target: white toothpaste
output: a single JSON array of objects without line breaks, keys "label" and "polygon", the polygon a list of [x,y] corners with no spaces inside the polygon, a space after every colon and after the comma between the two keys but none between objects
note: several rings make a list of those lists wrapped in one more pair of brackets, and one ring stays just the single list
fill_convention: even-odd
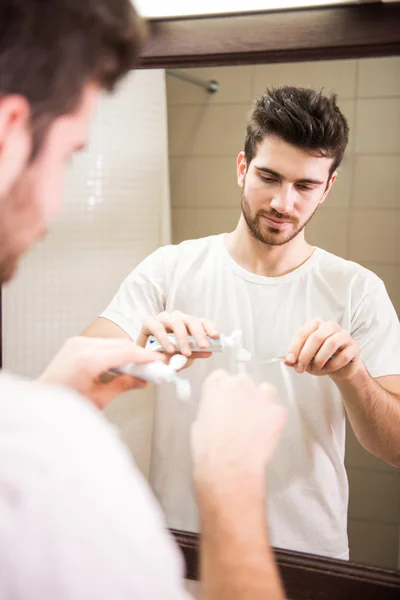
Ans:
[{"label": "white toothpaste", "polygon": [[191,393],[191,389],[190,382],[186,379],[179,377],[178,372],[186,363],[188,358],[179,354],[172,356],[168,364],[158,361],[142,364],[131,363],[118,368],[110,369],[109,372],[117,375],[124,374],[141,379],[148,382],[158,384],[166,382],[171,382],[175,383],[178,397],[182,400],[189,400]]}]

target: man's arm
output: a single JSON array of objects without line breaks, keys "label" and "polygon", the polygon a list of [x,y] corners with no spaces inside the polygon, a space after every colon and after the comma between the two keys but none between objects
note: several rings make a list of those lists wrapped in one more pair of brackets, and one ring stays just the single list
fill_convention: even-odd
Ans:
[{"label": "man's arm", "polygon": [[166,291],[166,283],[167,269],[164,265],[163,256],[164,248],[159,248],[135,267],[129,275],[124,279],[107,307],[81,334],[85,337],[104,338],[120,338],[137,341],[144,321],[150,316],[156,315],[164,310]]},{"label": "man's arm", "polygon": [[265,468],[273,453],[281,434],[285,418],[284,409],[275,402],[275,390],[270,386],[257,387],[251,379],[241,376],[232,377],[220,371],[212,374],[204,385],[198,418],[193,428],[192,440],[194,464],[194,478],[199,504],[201,523],[201,562],[202,600],[282,600],[284,595],[273,554],[269,544],[266,520],[266,497]]},{"label": "man's arm", "polygon": [[265,481],[247,479],[241,476],[228,484],[224,483],[224,490],[211,494],[203,493],[199,499],[201,510],[201,576],[204,600],[243,600],[249,598],[253,600],[280,600],[284,598],[283,590],[275,562],[274,555],[269,543],[265,512]]},{"label": "man's arm", "polygon": [[[162,346],[165,353],[174,354],[177,349],[184,355],[194,358],[207,358],[211,355],[206,351],[209,345],[207,337],[218,338],[220,334],[217,326],[210,320],[197,315],[193,316],[184,313],[178,310],[166,311],[168,296],[168,281],[170,270],[174,268],[175,259],[165,259],[169,252],[164,248],[160,248],[136,267],[124,280],[106,310],[90,325],[80,335],[87,337],[132,339],[141,347],[145,347],[149,336],[154,336]],[[199,348],[204,349],[193,356],[189,343],[189,336],[193,336]],[[177,348],[172,345],[168,337],[168,333],[173,333],[177,341]],[[186,366],[192,363],[192,359]]]},{"label": "man's arm", "polygon": [[121,338],[131,340],[130,336],[120,327],[115,323],[103,317],[99,317],[84,330],[81,335],[85,337],[104,338]]},{"label": "man's arm", "polygon": [[[329,375],[341,392],[345,408],[356,436],[365,449],[380,459],[395,466],[400,466],[400,375],[396,374],[373,378],[360,356],[360,345],[352,335],[333,322],[324,322],[320,319],[314,319],[303,327],[294,337],[286,357],[286,363],[294,368],[298,373],[307,372],[316,376]],[[381,335],[382,340],[368,332],[369,336],[362,332],[367,337],[372,348],[371,352],[379,356],[386,344],[388,351],[384,356],[389,356],[390,362],[385,367],[395,373],[400,371],[400,361],[396,364],[395,357],[399,355],[399,349],[395,347],[397,334],[393,335],[393,341],[389,340],[389,335]],[[397,317],[393,321],[393,330],[399,328]],[[364,322],[371,320],[365,317]],[[360,344],[362,337],[359,333]]]},{"label": "man's arm", "polygon": [[371,377],[362,362],[358,360],[357,367],[345,378],[338,378],[332,377],[342,394],[346,411],[355,434],[363,447],[378,458],[396,467],[400,467],[400,375],[382,377],[375,379]]}]

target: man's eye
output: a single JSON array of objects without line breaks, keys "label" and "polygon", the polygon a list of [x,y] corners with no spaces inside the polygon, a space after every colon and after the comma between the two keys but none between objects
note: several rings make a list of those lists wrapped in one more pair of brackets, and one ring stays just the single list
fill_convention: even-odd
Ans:
[{"label": "man's eye", "polygon": [[302,191],[310,191],[314,188],[306,185],[301,185],[301,184],[296,187]]},{"label": "man's eye", "polygon": [[271,178],[261,177],[261,180],[267,183],[276,183],[277,181],[275,179]]}]

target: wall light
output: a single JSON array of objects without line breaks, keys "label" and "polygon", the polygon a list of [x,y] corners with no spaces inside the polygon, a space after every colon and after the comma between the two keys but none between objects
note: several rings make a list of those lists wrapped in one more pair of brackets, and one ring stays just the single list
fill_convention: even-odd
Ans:
[{"label": "wall light", "polygon": [[136,8],[142,16],[149,19],[204,15],[216,15],[230,13],[244,13],[261,11],[310,8],[325,6],[359,4],[361,0],[247,0],[244,3],[243,0],[151,0],[133,0]]}]

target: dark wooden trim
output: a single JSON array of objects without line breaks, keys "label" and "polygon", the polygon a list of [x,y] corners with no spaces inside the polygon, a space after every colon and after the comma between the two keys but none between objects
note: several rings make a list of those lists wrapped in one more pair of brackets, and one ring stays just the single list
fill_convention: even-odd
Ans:
[{"label": "dark wooden trim", "polygon": [[246,64],[314,60],[353,58],[394,55],[400,54],[400,4],[387,4],[376,3],[313,9],[289,10],[255,14],[162,20],[151,22],[153,34],[142,56],[140,68],[166,68]]},{"label": "dark wooden trim", "polygon": [[[287,597],[293,600],[398,600],[400,596],[400,572],[360,564],[278,549],[274,549],[275,556],[285,589]],[[199,580],[199,535],[182,531],[171,530],[183,553],[186,567],[186,579]]]}]

